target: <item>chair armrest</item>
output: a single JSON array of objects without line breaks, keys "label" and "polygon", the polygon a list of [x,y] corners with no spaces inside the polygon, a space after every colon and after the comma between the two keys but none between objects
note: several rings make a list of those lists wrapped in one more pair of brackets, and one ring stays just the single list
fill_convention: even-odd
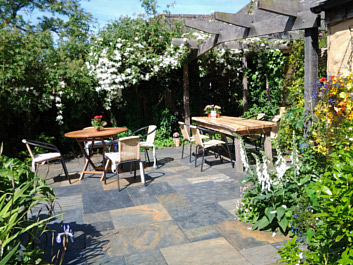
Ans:
[{"label": "chair armrest", "polygon": [[53,151],[60,153],[59,149],[53,144],[44,142],[37,141],[24,139],[22,141],[23,143],[38,147]]},{"label": "chair armrest", "polygon": [[[148,126],[141,128],[135,131],[128,135],[129,136],[133,136],[137,134],[137,133],[141,131],[146,130],[150,127]],[[139,135],[140,139],[143,138],[147,137],[148,135],[153,133],[157,130],[157,126],[155,129],[148,133],[144,135],[140,136]]]}]

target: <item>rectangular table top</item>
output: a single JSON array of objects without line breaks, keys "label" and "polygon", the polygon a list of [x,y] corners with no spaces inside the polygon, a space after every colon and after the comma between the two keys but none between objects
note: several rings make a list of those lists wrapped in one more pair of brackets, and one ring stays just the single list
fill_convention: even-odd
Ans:
[{"label": "rectangular table top", "polygon": [[256,120],[257,119],[248,119],[239,117],[223,116],[216,118],[211,118],[206,116],[204,117],[192,117],[193,121],[197,122],[198,125],[218,131],[225,134],[232,135],[236,133],[240,135],[245,135],[256,134],[269,133],[273,128],[277,126],[277,123],[273,122]]}]

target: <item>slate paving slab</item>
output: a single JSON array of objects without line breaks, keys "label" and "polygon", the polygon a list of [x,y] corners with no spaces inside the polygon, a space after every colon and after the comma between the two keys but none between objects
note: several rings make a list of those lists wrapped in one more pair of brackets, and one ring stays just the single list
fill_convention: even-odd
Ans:
[{"label": "slate paving slab", "polygon": [[113,224],[116,229],[144,224],[146,223],[161,222],[165,221],[172,220],[172,218],[162,204],[158,203],[150,204],[131,207],[119,209],[111,210],[110,212]]},{"label": "slate paving slab", "polygon": [[126,265],[133,265],[137,264],[150,265],[167,265],[167,263],[160,250],[149,250],[141,252],[135,254],[127,255],[125,257]]},{"label": "slate paving slab", "polygon": [[83,210],[84,214],[110,210],[115,209],[130,207],[134,205],[131,199],[126,190],[121,190],[120,192],[116,190],[98,191],[94,191],[96,192],[84,190],[82,198],[83,202]]},{"label": "slate paving slab", "polygon": [[230,191],[220,186],[216,186],[214,182],[205,182],[188,185],[178,186],[174,187],[175,190],[183,195],[191,204],[200,205],[220,201],[232,199],[237,197],[237,195]]},{"label": "slate paving slab", "polygon": [[265,245],[270,245],[270,243],[281,242],[287,238],[280,235],[273,236],[273,234],[269,232],[263,232],[256,230],[251,230],[252,225],[243,223],[234,219],[233,221],[230,221],[216,224],[215,227],[218,232],[222,234],[235,249],[240,250],[248,249]]},{"label": "slate paving slab", "polygon": [[176,192],[174,193],[173,193],[158,195],[157,198],[163,205],[167,210],[186,207],[191,206],[191,205],[188,200],[187,200],[180,194]]},{"label": "slate paving slab", "polygon": [[88,244],[92,249],[98,241],[100,243],[105,242],[102,246],[101,252],[113,257],[114,256],[120,256],[137,253],[148,250],[157,249],[169,246],[182,244],[188,242],[187,238],[174,221],[168,221],[164,222],[158,222],[146,224],[103,232],[99,235],[94,235],[88,236]]},{"label": "slate paving slab", "polygon": [[245,265],[252,264],[246,260],[243,255],[242,255],[231,246],[223,237],[218,238],[200,241],[182,245],[178,246],[173,246],[166,248],[162,248],[161,251],[166,260],[168,265],[195,264],[201,264],[205,265],[209,264],[236,265]]},{"label": "slate paving slab", "polygon": [[205,226],[219,223],[235,219],[231,214],[217,203],[206,204],[202,205],[179,208],[170,210],[169,212],[173,218],[178,224],[182,229],[196,228],[201,226]]},{"label": "slate paving slab", "polygon": [[190,241],[190,242],[194,242],[203,240],[208,239],[221,237],[222,235],[217,231],[213,225],[207,225],[209,226],[204,226],[193,228],[187,229],[183,229],[184,234],[185,234]]},{"label": "slate paving slab", "polygon": [[153,183],[147,186],[143,186],[133,187],[127,189],[128,194],[133,198],[145,197],[157,195],[172,193],[176,192],[175,191],[169,184],[165,182],[160,182],[162,183]]},{"label": "slate paving slab", "polygon": [[276,253],[276,249],[273,246],[269,245],[263,245],[265,246],[261,246],[242,250],[241,253],[254,265],[268,265],[276,263],[279,258],[280,258],[279,254]]}]

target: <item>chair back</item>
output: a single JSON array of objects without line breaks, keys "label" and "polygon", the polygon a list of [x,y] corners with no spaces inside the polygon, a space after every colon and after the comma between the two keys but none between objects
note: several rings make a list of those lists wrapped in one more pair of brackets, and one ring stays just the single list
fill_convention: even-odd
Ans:
[{"label": "chair back", "polygon": [[261,120],[265,117],[265,113],[258,113],[256,117],[257,120]]},{"label": "chair back", "polygon": [[147,143],[152,144],[154,143],[156,132],[157,126],[155,125],[150,125],[148,128],[148,134],[146,140]]},{"label": "chair back", "polygon": [[119,150],[120,162],[132,160],[139,160],[140,158],[140,140],[139,136],[131,136],[127,137],[121,138],[119,140]]},{"label": "chair back", "polygon": [[201,138],[199,129],[196,126],[190,125],[190,128],[195,141],[197,145],[202,146],[203,146],[203,142]]},{"label": "chair back", "polygon": [[190,141],[190,137],[188,131],[186,127],[186,124],[183,122],[179,121],[178,123],[182,134],[184,139]]},{"label": "chair back", "polygon": [[26,139],[22,139],[22,141],[25,145],[26,143],[26,146],[29,152],[32,159],[33,160],[34,159],[34,155],[31,148],[29,143],[28,143]]},{"label": "chair back", "polygon": [[275,115],[277,116],[273,116],[271,119],[271,122],[275,122],[278,124],[273,128],[272,129],[271,134],[271,138],[277,138],[279,129],[279,123],[281,119],[281,116],[279,115]]}]

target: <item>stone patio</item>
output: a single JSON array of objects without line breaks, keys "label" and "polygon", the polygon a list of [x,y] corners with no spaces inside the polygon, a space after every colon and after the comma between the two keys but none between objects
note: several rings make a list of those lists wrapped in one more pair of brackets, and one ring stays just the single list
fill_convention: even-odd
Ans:
[{"label": "stone patio", "polygon": [[[138,171],[136,180],[130,172],[124,172],[121,176],[120,183],[121,191],[117,191],[117,178],[108,173],[107,185],[99,181],[99,175],[88,175],[82,181],[78,181],[79,173],[83,167],[83,157],[69,161],[67,165],[72,181],[71,186],[64,177],[60,164],[51,164],[48,173],[47,166],[40,166],[40,174],[47,177],[48,182],[54,187],[57,198],[56,214],[64,213],[51,222],[50,228],[60,232],[61,224],[69,224],[75,234],[75,242],[70,244],[66,253],[64,264],[159,264],[251,264],[256,265],[275,264],[279,257],[277,250],[288,238],[270,233],[251,230],[251,225],[242,223],[235,216],[235,205],[240,196],[240,188],[243,174],[237,173],[227,160],[222,164],[211,153],[207,158],[207,162],[201,174],[199,165],[196,169],[193,163],[189,164],[189,156],[181,160],[181,147],[157,149],[158,168],[145,167],[147,185],[143,186],[140,182]],[[48,259],[50,251],[48,246],[46,251]]]}]

